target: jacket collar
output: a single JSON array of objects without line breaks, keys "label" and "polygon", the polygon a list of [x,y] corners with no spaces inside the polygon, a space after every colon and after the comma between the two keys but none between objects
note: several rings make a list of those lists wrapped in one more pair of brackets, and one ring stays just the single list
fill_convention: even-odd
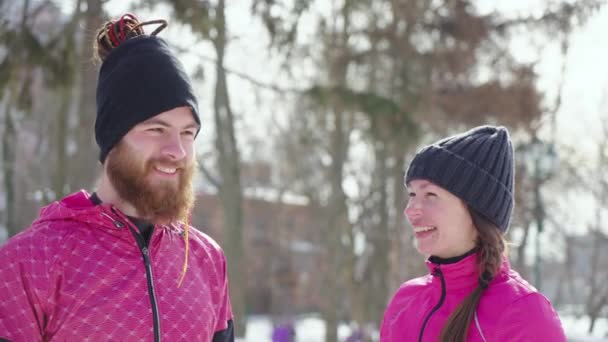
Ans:
[{"label": "jacket collar", "polygon": [[[65,220],[75,221],[84,223],[88,225],[93,224],[114,231],[129,231],[124,229],[128,223],[127,217],[117,208],[109,204],[103,203],[96,206],[90,199],[91,195],[87,192],[82,190],[67,196],[61,200],[54,202],[42,209],[39,217],[38,222]],[[174,230],[181,234],[183,230],[183,226],[181,222],[177,222],[169,225],[159,225],[155,227],[168,230]]]},{"label": "jacket collar", "polygon": [[[426,265],[431,274],[435,274],[436,269],[440,269],[442,274],[448,291],[451,290],[466,289],[471,290],[478,286],[479,282],[479,272],[477,264],[478,253],[475,249],[462,256],[453,258],[445,259],[438,258],[433,256],[427,259]],[[507,259],[503,255],[503,261],[498,273],[490,283],[490,286],[500,278],[500,274],[508,272],[510,267]],[[434,282],[437,277],[433,277]]]}]

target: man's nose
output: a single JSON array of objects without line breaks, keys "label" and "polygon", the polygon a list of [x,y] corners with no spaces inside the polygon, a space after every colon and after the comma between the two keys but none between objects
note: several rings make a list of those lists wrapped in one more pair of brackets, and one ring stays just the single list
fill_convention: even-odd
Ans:
[{"label": "man's nose", "polygon": [[179,134],[171,134],[166,143],[163,147],[162,154],[167,157],[168,157],[172,160],[180,160],[186,157],[186,150]]}]

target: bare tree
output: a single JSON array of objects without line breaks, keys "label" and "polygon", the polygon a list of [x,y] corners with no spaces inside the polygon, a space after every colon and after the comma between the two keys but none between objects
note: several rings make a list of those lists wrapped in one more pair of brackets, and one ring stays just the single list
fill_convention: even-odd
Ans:
[{"label": "bare tree", "polygon": [[[70,191],[81,188],[91,188],[98,173],[99,166],[98,157],[99,151],[94,140],[94,127],[96,102],[95,95],[97,80],[97,67],[94,63],[92,46],[96,36],[96,32],[101,26],[104,20],[104,13],[103,8],[104,0],[77,0],[75,15],[78,19],[78,23],[83,29],[77,32],[76,41],[76,57],[74,61],[74,66],[77,70],[78,91],[73,95],[79,95],[75,102],[77,102],[76,125],[70,130],[72,139],[77,147],[70,165],[75,165],[65,172],[71,178],[68,186]],[[86,4],[83,12],[82,4]]]},{"label": "bare tree", "polygon": [[608,244],[608,238],[603,231],[604,222],[603,213],[608,207],[608,180],[605,176],[605,171],[608,166],[608,122],[602,121],[602,133],[600,142],[598,146],[598,158],[596,174],[597,180],[596,202],[596,207],[595,224],[590,227],[590,235],[592,243],[590,255],[590,271],[587,279],[589,290],[585,307],[586,312],[590,319],[589,333],[593,332],[596,321],[603,308],[608,306],[608,286],[606,286],[608,279],[608,264],[606,261],[607,254],[605,249]]},{"label": "bare tree", "polygon": [[[35,213],[34,204],[28,196],[40,189],[53,189],[60,195],[66,183],[65,167],[48,172],[40,177],[34,177],[41,162],[64,167],[67,135],[67,119],[74,77],[74,34],[77,21],[76,13],[70,20],[61,20],[59,9],[49,1],[37,2],[33,7],[29,0],[21,5],[11,8],[6,12],[17,11],[21,14],[19,23],[8,19],[0,30],[0,44],[9,51],[0,65],[2,72],[0,86],[6,95],[5,102],[2,163],[6,205],[6,224],[10,235],[17,233],[30,222]],[[51,153],[35,155],[41,159],[31,158],[32,152],[41,152],[38,146],[52,144]],[[42,199],[46,202],[55,198],[52,191],[45,191]],[[38,144],[32,139],[32,135],[37,135]],[[60,98],[59,103],[50,99],[54,97]],[[57,110],[57,116],[50,114]]]},{"label": "bare tree", "polygon": [[[537,90],[534,65],[520,64],[506,48],[510,39],[523,27],[534,30],[539,35],[557,28],[560,35],[568,33],[577,23],[583,22],[598,6],[597,2],[587,2],[578,6],[567,4],[547,8],[546,14],[540,18],[504,19],[499,14],[479,15],[472,1],[455,1],[435,3],[416,1],[344,1],[334,4],[330,14],[322,13],[317,16],[318,28],[314,45],[298,40],[299,19],[313,7],[313,1],[291,3],[259,0],[252,6],[254,13],[262,18],[272,38],[272,47],[285,54],[286,65],[295,65],[302,60],[315,60],[324,77],[317,78],[309,93],[321,107],[334,109],[325,111],[325,120],[319,120],[319,129],[327,131],[328,142],[337,138],[335,127],[343,127],[339,113],[348,112],[356,132],[363,132],[373,156],[372,185],[362,191],[363,198],[349,199],[336,181],[346,179],[340,149],[349,147],[337,139],[336,146],[318,152],[328,157],[324,167],[333,170],[324,186],[332,201],[327,210],[337,217],[354,205],[360,206],[356,211],[370,217],[360,217],[353,227],[351,221],[341,233],[351,239],[327,237],[327,247],[349,253],[348,245],[353,239],[353,230],[365,236],[367,251],[360,256],[349,254],[350,263],[343,278],[354,282],[355,264],[364,276],[352,289],[349,307],[361,307],[377,316],[390,291],[387,287],[389,247],[403,247],[388,242],[398,240],[402,226],[401,214],[403,183],[403,170],[406,152],[410,154],[422,133],[442,135],[468,126],[492,122],[508,125],[514,130],[532,131],[538,127],[546,113],[542,105],[542,94]],[[334,329],[334,315],[325,314],[328,325],[328,341],[333,338],[329,331]],[[476,76],[483,70],[493,70],[488,79],[481,80]],[[371,289],[374,294],[368,298],[359,295],[362,288]],[[397,259],[391,269],[399,269],[404,260]],[[340,267],[330,257],[328,267]],[[334,200],[346,201],[345,205],[335,205]],[[344,270],[332,269],[332,276]],[[356,314],[359,320],[365,320],[364,314]],[[321,185],[310,178],[310,184]],[[298,115],[306,111],[299,107]],[[338,278],[331,279],[336,283],[342,281]],[[355,16],[359,19],[355,22],[350,19]],[[419,272],[411,266],[412,273]]]},{"label": "bare tree", "polygon": [[[216,55],[215,63],[215,83],[213,108],[214,112],[216,160],[217,170],[220,177],[212,177],[208,179],[217,186],[221,202],[226,234],[226,238],[223,246],[227,257],[231,300],[235,317],[236,335],[245,336],[246,322],[245,292],[246,286],[244,245],[243,240],[243,197],[241,181],[240,156],[235,129],[236,119],[231,105],[225,65],[225,56],[230,40],[229,28],[226,18],[226,0],[217,0],[217,2],[172,0],[147,0],[149,4],[167,3],[171,6],[177,19],[189,26],[196,35],[212,44]],[[211,175],[210,171],[204,174]]]}]

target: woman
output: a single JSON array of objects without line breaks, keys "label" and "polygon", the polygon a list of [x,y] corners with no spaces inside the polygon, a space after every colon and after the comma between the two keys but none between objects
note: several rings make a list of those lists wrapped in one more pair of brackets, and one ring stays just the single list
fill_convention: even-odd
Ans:
[{"label": "woman", "polygon": [[506,244],[503,236],[508,228],[513,205],[513,149],[507,130],[503,127],[481,126],[464,133],[443,139],[422,149],[415,157],[409,167],[405,179],[409,200],[404,213],[414,230],[416,247],[420,254],[430,256],[425,262],[431,274],[405,282],[391,300],[385,313],[381,329],[381,342],[421,341],[461,342],[467,341],[566,341],[559,318],[549,301],[510,267],[506,257]]}]

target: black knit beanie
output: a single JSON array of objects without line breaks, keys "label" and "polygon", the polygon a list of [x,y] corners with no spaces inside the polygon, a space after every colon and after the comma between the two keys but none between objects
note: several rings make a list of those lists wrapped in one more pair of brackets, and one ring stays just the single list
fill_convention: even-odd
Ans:
[{"label": "black knit beanie", "polygon": [[440,186],[458,197],[475,210],[497,226],[503,233],[507,231],[514,203],[514,179],[513,150],[508,131],[505,127],[481,126],[464,133],[449,137],[441,140],[423,148],[416,154],[407,171],[405,180],[406,184],[415,179],[426,179]]},{"label": "black knit beanie", "polygon": [[196,121],[200,125],[197,101],[187,76],[181,64],[171,53],[167,44],[164,40],[155,36],[144,35],[130,38],[111,51],[104,61],[100,69],[96,96],[97,104],[97,113],[95,125],[95,137],[100,149],[99,158],[102,164],[110,151],[132,127],[163,112],[182,106],[189,106]]}]

